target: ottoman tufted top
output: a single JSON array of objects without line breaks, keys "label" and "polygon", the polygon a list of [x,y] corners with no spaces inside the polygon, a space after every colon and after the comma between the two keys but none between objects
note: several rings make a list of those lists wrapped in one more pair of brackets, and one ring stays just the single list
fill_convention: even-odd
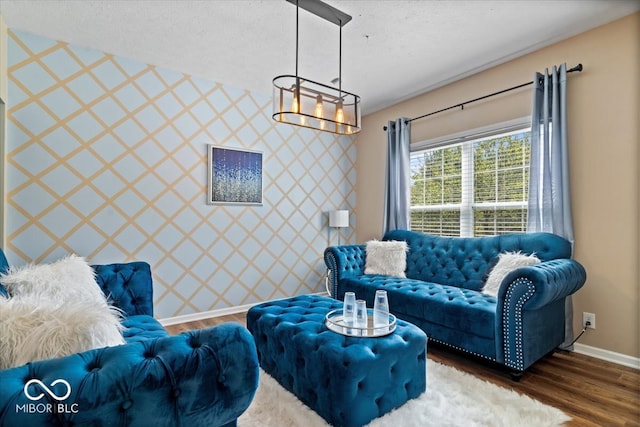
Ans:
[{"label": "ottoman tufted top", "polygon": [[301,334],[315,341],[317,346],[337,345],[343,348],[351,346],[366,346],[375,353],[375,348],[383,344],[383,339],[390,342],[385,344],[390,346],[393,341],[408,341],[408,335],[413,336],[417,335],[423,337],[426,345],[426,334],[413,324],[397,319],[397,328],[390,336],[368,339],[360,337],[349,337],[329,330],[325,324],[325,316],[329,311],[342,308],[342,301],[318,295],[302,295],[287,299],[272,301],[253,307],[247,315],[247,323],[252,322],[259,317],[273,328],[290,329],[291,339],[296,335]]}]

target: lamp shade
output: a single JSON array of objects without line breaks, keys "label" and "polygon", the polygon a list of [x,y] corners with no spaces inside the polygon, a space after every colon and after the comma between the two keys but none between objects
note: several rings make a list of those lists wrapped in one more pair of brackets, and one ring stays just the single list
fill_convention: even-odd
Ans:
[{"label": "lamp shade", "polygon": [[337,228],[344,228],[349,226],[349,210],[336,210],[330,212],[329,219],[329,223],[330,227]]}]

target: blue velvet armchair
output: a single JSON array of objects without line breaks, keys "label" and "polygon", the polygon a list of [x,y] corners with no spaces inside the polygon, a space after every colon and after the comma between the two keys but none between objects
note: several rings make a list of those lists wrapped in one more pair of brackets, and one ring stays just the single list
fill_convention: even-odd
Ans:
[{"label": "blue velvet armchair", "polygon": [[[126,315],[123,322],[126,345],[102,348],[53,359],[32,362],[25,365],[0,371],[0,426],[172,426],[235,426],[238,418],[249,406],[257,389],[259,370],[254,339],[245,327],[236,323],[228,323],[213,327],[170,336],[153,316],[152,283],[150,266],[142,261],[130,263],[94,266],[101,289]],[[60,401],[59,380],[67,381],[69,395]],[[8,268],[6,258],[0,249],[0,273]],[[0,297],[10,297],[5,289],[0,289]]]}]

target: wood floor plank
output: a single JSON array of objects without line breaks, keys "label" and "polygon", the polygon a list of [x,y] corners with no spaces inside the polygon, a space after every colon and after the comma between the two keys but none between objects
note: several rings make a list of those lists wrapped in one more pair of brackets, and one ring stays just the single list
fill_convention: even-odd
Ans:
[{"label": "wood floor plank", "polygon": [[[540,360],[527,370],[519,382],[512,381],[504,368],[469,356],[440,345],[429,343],[427,352],[429,358],[473,375],[481,379],[510,389],[557,408],[568,414],[573,419],[566,426],[573,427],[640,427],[640,370],[626,367],[573,352],[558,351]],[[214,326],[231,320],[246,325],[245,313],[241,313],[168,326],[169,333],[176,334],[186,331]]]}]

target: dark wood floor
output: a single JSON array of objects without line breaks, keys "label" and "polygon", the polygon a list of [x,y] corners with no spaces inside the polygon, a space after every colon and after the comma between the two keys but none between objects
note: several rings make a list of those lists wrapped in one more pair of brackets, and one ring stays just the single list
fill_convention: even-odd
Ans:
[{"label": "dark wood floor", "polygon": [[[519,382],[512,381],[506,371],[499,367],[430,343],[428,349],[428,358],[449,365],[501,386],[509,388],[560,409],[574,419],[567,426],[607,427],[614,426],[640,426],[640,371],[580,354],[567,352],[557,352],[541,360],[528,369]],[[167,328],[171,334],[215,325],[229,321],[234,321],[245,324],[245,313],[238,314],[169,326]]]}]

